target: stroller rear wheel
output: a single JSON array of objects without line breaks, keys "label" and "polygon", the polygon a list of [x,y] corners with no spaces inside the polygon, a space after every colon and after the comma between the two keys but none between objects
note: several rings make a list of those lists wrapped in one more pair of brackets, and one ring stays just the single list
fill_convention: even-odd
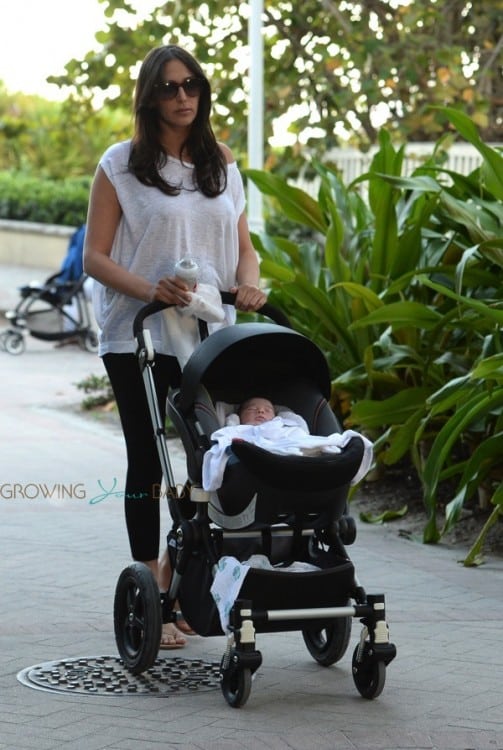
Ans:
[{"label": "stroller rear wheel", "polygon": [[161,639],[162,621],[160,594],[156,580],[146,564],[135,562],[123,570],[117,583],[114,602],[114,625],[116,641],[119,653],[126,667],[134,674],[139,674],[151,667],[154,663],[157,656]]},{"label": "stroller rear wheel", "polygon": [[319,629],[304,629],[302,633],[304,641],[312,657],[322,666],[330,666],[340,660],[344,655],[348,647],[351,635],[352,621],[352,617],[345,617],[333,621],[327,627]]},{"label": "stroller rear wheel", "polygon": [[91,353],[97,353],[99,345],[98,338],[97,334],[91,330],[86,333],[84,338],[83,343],[85,350]]}]

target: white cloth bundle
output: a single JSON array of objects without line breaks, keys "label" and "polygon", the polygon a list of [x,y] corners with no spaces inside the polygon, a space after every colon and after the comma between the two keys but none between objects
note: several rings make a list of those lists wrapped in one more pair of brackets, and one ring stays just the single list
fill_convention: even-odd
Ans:
[{"label": "white cloth bundle", "polygon": [[196,291],[190,293],[191,301],[187,306],[173,306],[163,310],[163,317],[164,335],[179,363],[182,369],[200,341],[197,319],[199,319],[213,325],[210,332],[217,329],[226,320],[219,290],[214,286],[202,283],[197,285]]}]

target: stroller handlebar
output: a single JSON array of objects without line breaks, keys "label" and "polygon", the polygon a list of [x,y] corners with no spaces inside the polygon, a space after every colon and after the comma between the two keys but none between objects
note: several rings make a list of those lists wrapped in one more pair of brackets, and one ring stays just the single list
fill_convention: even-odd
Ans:
[{"label": "stroller handlebar", "polygon": [[[133,324],[133,335],[137,339],[143,329],[143,324],[146,318],[163,310],[176,305],[170,304],[159,301],[154,301],[143,306],[136,315]],[[255,312],[268,318],[279,325],[291,328],[290,322],[287,316],[280,310],[267,302]],[[221,292],[222,304],[235,305],[236,294],[228,292]]]},{"label": "stroller handlebar", "polygon": [[167,308],[173,306],[159,301],[155,301],[146,304],[142,307],[140,309],[136,315],[133,322],[133,334],[136,339],[139,336],[143,329],[143,324],[146,318]]},{"label": "stroller handlebar", "polygon": [[[262,307],[255,311],[257,313],[268,318],[279,325],[291,328],[291,324],[287,316],[279,309],[267,302]],[[236,297],[236,294],[228,292],[221,292],[222,303],[225,304],[234,305]]]}]

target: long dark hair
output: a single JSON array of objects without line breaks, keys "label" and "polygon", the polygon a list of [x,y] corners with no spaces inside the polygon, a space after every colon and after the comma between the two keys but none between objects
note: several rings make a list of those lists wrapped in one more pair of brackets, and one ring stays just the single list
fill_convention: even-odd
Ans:
[{"label": "long dark hair", "polygon": [[135,126],[128,166],[130,170],[142,184],[154,187],[169,195],[176,195],[181,191],[179,186],[170,184],[162,178],[160,171],[167,163],[167,156],[161,144],[160,136],[161,132],[159,115],[156,105],[155,86],[163,81],[163,67],[166,62],[177,59],[182,62],[194,76],[201,79],[204,83],[200,94],[197,114],[182,149],[188,152],[194,165],[194,175],[195,185],[205,196],[214,197],[222,193],[226,185],[227,166],[225,158],[217,142],[210,123],[211,99],[211,89],[210,84],[200,65],[190,53],[174,44],[152,49],[142,63],[136,85],[134,104]]}]

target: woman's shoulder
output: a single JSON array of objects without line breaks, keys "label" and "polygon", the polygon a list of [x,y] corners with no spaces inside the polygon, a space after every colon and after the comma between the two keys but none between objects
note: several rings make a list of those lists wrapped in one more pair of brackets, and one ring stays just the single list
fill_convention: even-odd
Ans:
[{"label": "woman's shoulder", "polygon": [[119,142],[118,142],[111,145],[106,149],[102,156],[101,161],[107,160],[109,161],[113,160],[114,161],[124,159],[128,162],[131,145],[131,139]]},{"label": "woman's shoulder", "polygon": [[99,162],[99,166],[103,169],[108,178],[113,182],[118,175],[129,174],[128,164],[131,145],[131,140],[116,143],[109,146],[103,154]]},{"label": "woman's shoulder", "polygon": [[231,150],[226,144],[219,142],[218,145],[228,165],[229,164],[235,163],[235,159]]},{"label": "woman's shoulder", "polygon": [[240,171],[236,160],[231,150],[227,145],[223,143],[218,143],[219,147],[227,165],[227,171],[228,177],[233,185],[237,184],[241,181]]}]

